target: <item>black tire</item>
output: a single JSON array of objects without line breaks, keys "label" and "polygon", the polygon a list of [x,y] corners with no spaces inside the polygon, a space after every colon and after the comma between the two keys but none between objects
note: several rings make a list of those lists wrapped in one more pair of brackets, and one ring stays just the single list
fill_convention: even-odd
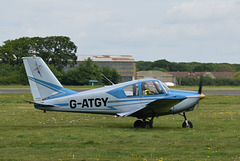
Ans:
[{"label": "black tire", "polygon": [[182,125],[183,128],[193,128],[193,124],[189,121],[188,122],[188,126],[185,120]]},{"label": "black tire", "polygon": [[143,123],[144,122],[140,120],[136,120],[134,123],[134,128],[138,128],[142,127]]},{"label": "black tire", "polygon": [[143,128],[149,129],[152,128],[152,124],[149,122],[144,122],[143,124]]}]

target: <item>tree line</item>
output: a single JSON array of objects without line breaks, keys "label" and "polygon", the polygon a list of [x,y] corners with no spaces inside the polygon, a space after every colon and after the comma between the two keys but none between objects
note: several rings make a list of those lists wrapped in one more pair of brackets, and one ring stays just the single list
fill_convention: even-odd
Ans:
[{"label": "tree line", "polygon": [[27,85],[28,81],[23,63],[22,57],[32,56],[33,52],[38,56],[42,58],[46,63],[62,84],[67,85],[85,85],[87,80],[97,80],[101,84],[107,85],[111,84],[103,78],[101,74],[103,74],[115,83],[119,82],[120,75],[117,73],[116,69],[112,69],[107,66],[101,67],[90,59],[86,60],[76,67],[65,72],[63,71],[63,67],[69,66],[72,67],[76,65],[77,56],[76,55],[77,50],[77,46],[71,41],[69,37],[61,36],[52,36],[48,37],[35,37],[31,38],[27,37],[23,37],[18,39],[5,41],[3,45],[0,48],[0,85],[19,84]]},{"label": "tree line", "polygon": [[137,70],[140,71],[156,70],[166,72],[172,71],[191,72],[239,72],[240,70],[240,64],[219,63],[208,63],[190,62],[170,62],[164,59],[160,60],[158,60],[153,62],[145,61],[138,61],[137,64]]},{"label": "tree line", "polygon": [[[204,77],[203,78],[203,83],[202,81],[203,86],[240,86],[240,79],[238,78],[239,79],[231,78],[213,78],[206,76]],[[182,78],[178,77],[177,79],[177,83],[178,81],[179,85],[184,86],[198,86],[200,82],[200,78],[198,77],[192,77]]]},{"label": "tree line", "polygon": [[[23,64],[22,57],[32,56],[33,51],[44,60],[63,85],[85,85],[87,80],[98,80],[100,84],[106,85],[110,84],[107,80],[103,78],[101,74],[103,74],[109,78],[113,83],[118,83],[120,76],[115,69],[112,69],[107,66],[101,67],[90,59],[83,62],[76,66],[76,62],[77,58],[76,54],[77,50],[77,46],[71,41],[69,37],[63,36],[52,36],[48,37],[23,37],[18,39],[5,41],[3,45],[0,48],[0,85],[21,84],[26,85],[28,83],[25,70]],[[218,63],[180,62],[170,62],[164,59],[152,62],[146,61],[137,61],[137,71],[157,70],[165,72],[169,71],[200,72],[238,72],[233,78],[229,79],[226,78],[220,79],[205,78],[205,85],[240,85],[240,64]],[[181,85],[197,85],[199,81],[195,78],[177,78],[179,82],[181,79]],[[72,67],[76,67],[64,72],[62,67],[68,66]]]},{"label": "tree line", "polygon": [[[170,62],[164,59],[160,60],[158,60],[153,62],[145,61],[138,61],[137,64],[137,70],[140,71],[156,70],[166,72],[174,71],[185,72],[238,72],[231,78],[215,78],[207,77],[209,76],[204,77],[203,85],[212,86],[239,86],[240,84],[240,64],[219,63],[209,63],[189,62],[190,63],[182,62]],[[176,79],[179,85],[188,86],[195,86],[199,84],[199,78],[193,78],[189,77],[185,78],[180,77]]]}]

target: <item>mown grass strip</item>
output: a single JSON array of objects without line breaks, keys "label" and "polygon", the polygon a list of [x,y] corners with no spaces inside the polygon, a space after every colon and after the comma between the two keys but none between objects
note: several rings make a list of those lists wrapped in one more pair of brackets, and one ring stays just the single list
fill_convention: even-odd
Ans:
[{"label": "mown grass strip", "polygon": [[0,94],[0,160],[240,160],[240,131],[239,127],[240,115],[240,96],[208,96],[200,102],[200,107],[191,112],[187,112],[187,117],[194,125],[194,129],[182,129],[181,125],[184,119],[178,115],[170,115],[157,118],[154,121],[153,129],[133,129],[133,123],[137,118],[114,118],[113,116],[72,113],[49,112],[45,113],[39,110],[34,109],[32,105],[28,104],[20,100],[31,99],[31,94]]}]

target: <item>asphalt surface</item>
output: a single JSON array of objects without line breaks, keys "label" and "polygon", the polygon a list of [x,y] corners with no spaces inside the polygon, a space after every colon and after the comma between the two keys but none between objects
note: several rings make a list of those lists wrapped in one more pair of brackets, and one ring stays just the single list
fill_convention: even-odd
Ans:
[{"label": "asphalt surface", "polygon": [[[30,93],[30,90],[28,89],[0,89],[0,93]],[[74,91],[81,92],[85,90],[83,90],[76,90]]]},{"label": "asphalt surface", "polygon": [[240,91],[204,91],[202,92],[206,95],[240,95]]},{"label": "asphalt surface", "polygon": [[[208,95],[240,95],[240,91],[203,91],[203,94]],[[30,91],[31,90],[25,89],[0,89],[0,93],[29,93]],[[78,92],[84,91],[82,90],[75,90]]]}]

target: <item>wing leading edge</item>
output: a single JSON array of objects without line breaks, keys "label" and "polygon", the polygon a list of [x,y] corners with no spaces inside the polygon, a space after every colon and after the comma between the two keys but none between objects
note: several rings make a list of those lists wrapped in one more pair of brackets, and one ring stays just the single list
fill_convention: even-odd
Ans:
[{"label": "wing leading edge", "polygon": [[129,116],[140,118],[154,117],[164,115],[173,113],[174,112],[170,109],[174,106],[179,103],[183,100],[187,98],[186,97],[183,97],[175,99],[168,98],[158,99],[151,102],[140,108],[136,110],[130,111],[123,113],[119,113],[116,115],[124,117]]},{"label": "wing leading edge", "polygon": [[158,116],[169,114],[173,113],[171,109],[171,107],[172,107],[181,102],[184,99],[158,99],[148,104],[143,108],[135,112],[130,115],[131,116],[139,118],[153,117]]}]

